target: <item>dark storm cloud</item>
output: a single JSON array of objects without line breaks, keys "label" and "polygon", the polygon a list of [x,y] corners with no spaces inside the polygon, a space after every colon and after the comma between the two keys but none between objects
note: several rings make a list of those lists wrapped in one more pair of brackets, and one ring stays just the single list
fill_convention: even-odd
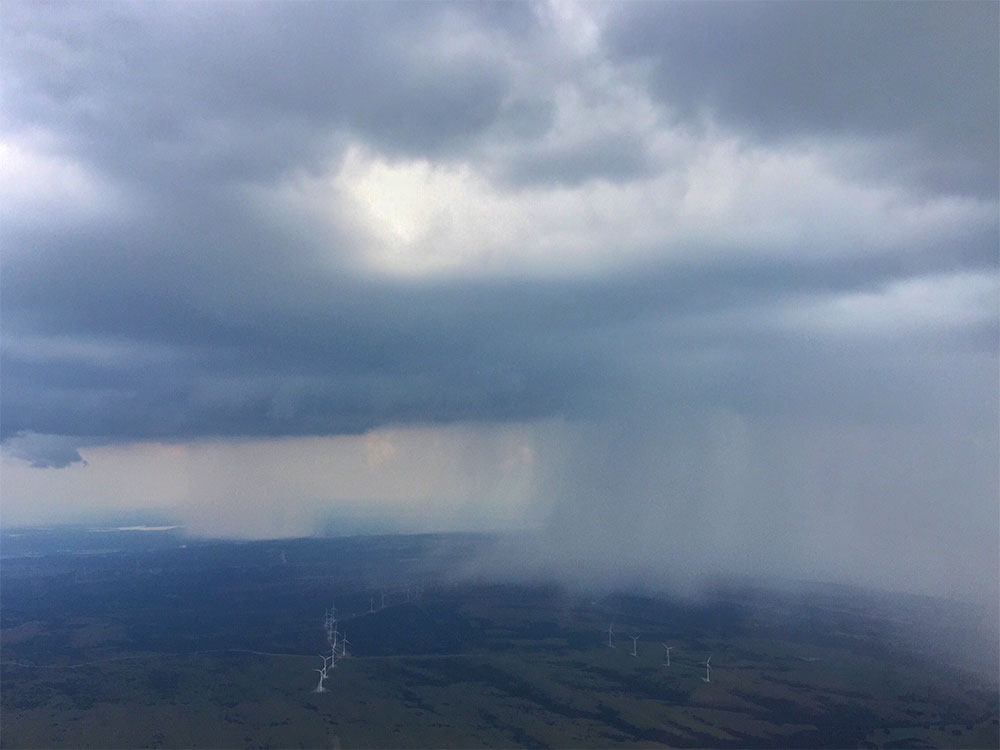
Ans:
[{"label": "dark storm cloud", "polygon": [[811,134],[905,139],[893,159],[880,165],[887,170],[903,167],[936,189],[971,191],[996,196],[998,175],[998,121],[1000,81],[997,70],[1000,6],[993,2],[864,3],[860,2],[671,2],[616,5],[603,35],[606,46],[615,57],[649,64],[649,85],[679,117],[697,120],[706,113],[765,139],[798,137]]},{"label": "dark storm cloud", "polygon": [[[12,336],[6,340],[2,410],[5,435],[25,430],[78,435],[115,435],[124,438],[354,433],[388,422],[517,419],[563,414],[578,416],[614,406],[618,393],[645,381],[653,389],[669,381],[674,400],[722,401],[744,410],[814,409],[841,414],[859,404],[858,413],[899,415],[916,394],[889,390],[887,382],[866,383],[864,372],[848,366],[850,350],[834,349],[758,322],[746,312],[787,300],[885,282],[902,269],[893,263],[766,266],[687,271],[650,267],[641,274],[619,274],[583,282],[506,281],[398,283],[315,277],[281,268],[280,258],[248,271],[219,269],[211,275],[211,302],[200,283],[169,275],[169,263],[140,280],[118,272],[114,257],[93,265],[98,253],[87,253],[87,263],[54,270],[42,260],[40,270],[54,296],[40,300],[31,293],[38,283],[23,265],[6,278],[5,319],[44,336],[57,333],[96,343],[91,349],[51,344],[48,349]],[[948,338],[961,348],[992,352],[995,325],[964,326]],[[853,356],[891,382],[886,363],[855,345]],[[640,363],[647,350],[671,351],[671,361],[649,371]],[[711,365],[690,365],[701,350],[725,350]],[[864,393],[893,394],[874,406]],[[930,331],[932,348],[941,346],[940,336]],[[816,399],[816,383],[823,383],[824,398]],[[841,395],[825,386],[840,380]],[[931,257],[924,270],[939,271]]]},{"label": "dark storm cloud", "polygon": [[27,433],[13,438],[4,447],[14,456],[25,460],[34,468],[64,468],[74,463],[86,463],[79,454],[77,447],[80,441],[78,437],[67,437],[56,435]]},{"label": "dark storm cloud", "polygon": [[[407,158],[479,166],[511,193],[575,188],[594,180],[617,184],[655,177],[662,169],[642,128],[617,128],[581,117],[585,135],[566,143],[550,140],[560,92],[604,67],[637,60],[653,64],[648,82],[667,111],[695,117],[703,105],[767,139],[815,131],[855,136],[917,134],[945,179],[963,154],[987,165],[996,149],[981,138],[995,112],[994,73],[981,71],[994,6],[851,6],[613,5],[598,61],[588,52],[578,59],[543,33],[539,14],[525,4],[337,4],[155,5],[114,4],[4,5],[5,130],[13,139],[94,171],[108,215],[61,224],[63,206],[5,216],[2,434],[41,433],[119,438],[355,433],[392,421],[502,420],[612,410],[619,393],[642,386],[676,394],[673,399],[728,403],[747,410],[811,408],[829,416],[874,399],[857,396],[893,388],[857,374],[871,369],[903,377],[904,365],[884,370],[866,352],[782,329],[769,316],[775,307],[856,291],[878,291],[897,279],[995,268],[996,222],[909,245],[863,255],[823,256],[805,240],[790,258],[748,257],[740,244],[705,247],[706,260],[664,257],[625,262],[607,274],[402,280],[361,273],[349,266],[361,242],[333,204],[336,230],[325,236],[293,218],[277,222],[246,194],[298,174],[320,177],[336,170],[349,143],[359,143],[390,162]],[[881,410],[897,415],[939,384],[940,373],[906,348],[926,345],[907,333],[892,336],[915,373]],[[926,337],[947,349],[957,340],[990,357],[995,353],[994,326],[977,320]],[[949,140],[944,131],[959,116],[966,128]]]},{"label": "dark storm cloud", "polygon": [[451,25],[476,18],[460,6],[317,3],[307,7],[284,4],[257,4],[233,15],[232,8],[208,4],[138,6],[119,4],[11,5],[5,9],[5,56],[11,103],[4,109],[7,125],[22,128],[57,125],[59,145],[143,185],[208,180],[217,185],[231,178],[264,178],[324,156],[341,130],[358,130],[375,145],[390,152],[437,154],[455,149],[498,118],[507,88],[505,67],[486,52],[462,49],[450,54],[437,49],[448,41]]}]

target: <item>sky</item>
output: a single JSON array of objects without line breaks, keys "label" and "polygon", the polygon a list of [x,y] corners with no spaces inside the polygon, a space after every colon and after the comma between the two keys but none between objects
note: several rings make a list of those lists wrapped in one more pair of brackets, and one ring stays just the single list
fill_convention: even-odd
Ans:
[{"label": "sky", "polygon": [[732,573],[844,581],[988,601],[998,584],[998,244],[999,4],[985,3],[555,3],[4,3],[0,8],[3,106],[0,115],[2,521],[6,526],[71,521],[114,509],[170,508],[192,533],[252,538],[309,535],[322,529],[415,531],[536,529],[544,541],[501,565],[571,577],[689,582]]}]

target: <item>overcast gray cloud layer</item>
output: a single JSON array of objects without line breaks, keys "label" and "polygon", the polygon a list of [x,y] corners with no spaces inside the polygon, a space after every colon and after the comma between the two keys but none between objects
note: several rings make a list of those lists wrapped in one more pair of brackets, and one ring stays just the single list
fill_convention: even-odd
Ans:
[{"label": "overcast gray cloud layer", "polygon": [[862,139],[879,136],[903,139],[909,163],[904,166],[911,176],[941,190],[976,191],[995,196],[997,188],[997,140],[998,100],[996,71],[998,8],[995,3],[957,3],[945,8],[942,3],[747,2],[739,3],[631,3],[611,20],[605,37],[617,58],[647,63],[649,88],[682,118],[711,114],[765,138],[800,137],[804,132],[853,134]]},{"label": "overcast gray cloud layer", "polygon": [[[693,414],[732,414],[757,426],[785,424],[740,476],[755,489],[736,494],[750,505],[777,491],[775,457],[792,434],[889,435],[899,429],[921,436],[908,453],[934,463],[919,507],[929,509],[959,476],[969,478],[971,516],[995,536],[997,385],[997,213],[998,7],[990,3],[350,4],[3,4],[3,381],[0,428],[10,450],[44,468],[79,461],[78,446],[146,439],[357,433],[388,423],[527,420],[559,416],[608,426],[644,412],[684,423]],[[633,417],[635,449],[601,474],[633,476],[616,492],[637,499],[663,478],[658,467],[642,473],[633,454],[656,466],[682,448]],[[577,464],[590,489],[549,489],[557,508],[576,495],[601,508],[600,482]],[[884,453],[899,492],[909,487],[889,445],[870,448]],[[970,454],[933,448],[967,439],[981,447]],[[594,466],[589,448],[575,460]]]}]

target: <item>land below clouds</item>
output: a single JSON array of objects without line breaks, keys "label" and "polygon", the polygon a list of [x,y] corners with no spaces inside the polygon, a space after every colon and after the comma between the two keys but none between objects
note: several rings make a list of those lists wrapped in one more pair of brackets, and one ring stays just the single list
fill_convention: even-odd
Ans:
[{"label": "land below clouds", "polygon": [[[8,747],[241,746],[609,746],[908,746],[997,746],[997,651],[968,648],[973,641],[989,642],[983,612],[973,606],[937,599],[815,584],[775,586],[723,583],[695,600],[654,591],[594,592],[548,584],[501,583],[469,573],[496,537],[476,534],[389,536],[244,542],[192,539],[178,529],[122,528],[170,525],[159,520],[130,519],[114,525],[4,531],[2,576],[3,744]],[[326,694],[313,693],[325,610],[335,605],[351,651],[331,673]],[[705,683],[703,661],[712,654],[712,682]],[[673,646],[670,668],[664,666],[662,641]],[[613,621],[617,644],[608,649],[607,627]],[[640,636],[633,658],[631,635]]]}]

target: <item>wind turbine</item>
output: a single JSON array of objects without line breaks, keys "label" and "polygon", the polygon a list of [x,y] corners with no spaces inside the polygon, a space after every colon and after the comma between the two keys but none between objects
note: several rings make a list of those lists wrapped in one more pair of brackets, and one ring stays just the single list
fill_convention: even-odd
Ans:
[{"label": "wind turbine", "polygon": [[314,671],[318,672],[320,676],[317,686],[313,692],[320,693],[326,692],[324,685],[324,681],[327,677],[327,672],[325,667],[322,669],[314,669]]},{"label": "wind turbine", "polygon": [[670,652],[673,647],[668,646],[664,643],[661,643],[665,650],[666,666],[670,667]]},{"label": "wind turbine", "polygon": [[371,597],[370,598],[370,606],[369,613],[375,613],[375,601],[373,596]]},{"label": "wind turbine", "polygon": [[[328,611],[324,623],[324,628],[328,644],[330,647],[330,653],[331,667],[335,666],[338,633],[337,628],[337,622],[334,616]],[[324,656],[324,660],[328,657]]]},{"label": "wind turbine", "polygon": [[706,667],[706,675],[703,679],[706,683],[710,682],[710,673],[711,669],[710,664],[711,655],[703,663]]},{"label": "wind turbine", "polygon": [[640,636],[629,636],[633,641],[633,649],[631,655],[635,657],[637,654],[637,642]]},{"label": "wind turbine", "polygon": [[341,654],[341,658],[346,658],[346,646],[351,642],[347,640],[346,636],[346,632],[341,640],[342,648]]},{"label": "wind turbine", "polygon": [[329,667],[334,665],[333,663],[334,659],[333,655],[328,656],[322,655],[324,654],[319,654],[323,660],[324,666],[324,671]]},{"label": "wind turbine", "polygon": [[613,629],[613,622],[609,627],[607,631],[608,635],[608,647],[615,648],[613,641],[614,632]]}]

